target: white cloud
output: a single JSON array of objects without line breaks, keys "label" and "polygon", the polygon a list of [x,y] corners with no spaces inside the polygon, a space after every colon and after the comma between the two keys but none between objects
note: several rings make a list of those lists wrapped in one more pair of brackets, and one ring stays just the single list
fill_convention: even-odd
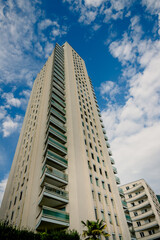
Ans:
[{"label": "white cloud", "polygon": [[101,25],[97,24],[96,23],[93,27],[93,30],[96,31],[99,29],[100,29]]},{"label": "white cloud", "polygon": [[8,176],[9,175],[5,176],[5,178],[1,180],[0,185],[0,207],[1,205],[1,204],[3,197],[6,186],[7,184]]},{"label": "white cloud", "polygon": [[120,89],[118,85],[114,82],[110,81],[105,81],[107,82],[103,82],[100,87],[100,91],[101,95],[104,95],[102,96],[107,97],[106,100],[107,98],[108,100],[108,95],[111,100],[115,100],[115,95],[117,95],[119,93]]},{"label": "white cloud", "polygon": [[49,58],[48,57],[51,53],[52,52],[54,47],[53,44],[52,44],[48,42],[47,42],[45,46],[45,58]]},{"label": "white cloud", "polygon": [[160,1],[158,0],[142,0],[142,5],[145,6],[148,11],[153,14],[159,14],[160,10]]},{"label": "white cloud", "polygon": [[[121,62],[123,67],[123,77],[127,82],[128,91],[126,97],[124,105],[120,105],[119,103],[108,104],[106,108],[102,111],[102,116],[110,139],[113,152],[117,165],[122,183],[125,183],[136,180],[140,178],[145,178],[151,186],[158,192],[159,190],[159,161],[160,149],[159,145],[160,127],[160,100],[160,70],[159,66],[160,58],[160,40],[153,41],[150,39],[142,40],[143,33],[137,17],[133,19],[131,19],[131,24],[129,27],[129,32],[124,34],[122,39],[110,44],[110,48],[111,54]],[[102,96],[112,90],[112,84],[107,85],[105,90],[105,83],[102,91],[101,92]],[[129,74],[125,73],[129,70]]]},{"label": "white cloud", "polygon": [[18,115],[16,115],[16,117],[14,119],[9,116],[8,116],[3,120],[2,127],[3,137],[7,137],[10,136],[10,135],[18,130],[20,130],[22,123],[22,117]]},{"label": "white cloud", "polygon": [[21,103],[21,101],[17,98],[14,97],[13,93],[4,93],[2,94],[2,98],[4,98],[6,100],[7,104],[11,105],[9,106],[20,107]]}]

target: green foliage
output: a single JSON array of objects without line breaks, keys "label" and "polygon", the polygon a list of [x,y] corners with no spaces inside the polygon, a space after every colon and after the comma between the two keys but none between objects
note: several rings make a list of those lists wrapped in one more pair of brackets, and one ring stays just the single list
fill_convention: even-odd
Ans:
[{"label": "green foliage", "polygon": [[39,233],[35,233],[31,231],[25,230],[20,230],[12,226],[5,223],[6,222],[1,222],[0,225],[0,240],[64,240],[80,240],[80,237],[77,231],[71,230],[73,231],[59,230],[53,231],[49,233],[45,232]]},{"label": "green foliage", "polygon": [[82,223],[87,229],[83,231],[83,236],[84,236],[86,240],[94,240],[99,239],[100,236],[104,236],[106,237],[111,236],[105,232],[106,224],[104,224],[103,220],[99,221],[100,220],[95,221],[91,221],[87,220],[86,222],[86,224],[83,220]]}]

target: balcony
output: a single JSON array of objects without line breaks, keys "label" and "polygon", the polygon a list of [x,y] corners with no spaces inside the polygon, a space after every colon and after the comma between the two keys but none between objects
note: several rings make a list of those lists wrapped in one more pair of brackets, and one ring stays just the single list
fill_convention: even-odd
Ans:
[{"label": "balcony", "polygon": [[147,197],[145,192],[141,192],[143,193],[138,194],[131,198],[128,198],[127,200],[128,204],[129,202],[133,202],[137,200],[142,198]]},{"label": "balcony", "polygon": [[64,91],[57,83],[53,82],[53,89],[56,88],[59,92],[60,90],[61,94],[65,95],[64,94]]},{"label": "balcony", "polygon": [[57,91],[54,87],[53,89],[53,93],[54,93],[58,96],[63,100],[65,100],[64,95],[65,94],[61,94],[58,89]]},{"label": "balcony", "polygon": [[54,76],[53,78],[53,82],[54,82],[60,86],[64,91],[65,89],[64,83],[62,83],[59,79]]},{"label": "balcony", "polygon": [[45,184],[42,191],[40,195],[40,198],[39,205],[42,206],[44,205],[48,207],[59,207],[64,205],[68,203],[68,192],[60,188],[58,188],[54,186],[49,184]]},{"label": "balcony", "polygon": [[109,148],[108,151],[109,156],[112,156],[112,152]]},{"label": "balcony", "polygon": [[104,128],[103,130],[103,134],[106,134],[106,130]]},{"label": "balcony", "polygon": [[106,144],[107,148],[110,148],[110,146],[109,142],[106,141]]},{"label": "balcony", "polygon": [[49,119],[50,124],[51,123],[58,128],[64,133],[66,132],[66,128],[65,125],[58,120],[51,116]]},{"label": "balcony", "polygon": [[[59,71],[60,70],[56,68],[56,65],[54,68],[54,71],[53,75],[57,77],[59,79],[61,79],[61,82],[65,81],[64,80],[64,75]],[[57,75],[58,75],[59,76],[57,76]]]},{"label": "balcony", "polygon": [[51,150],[53,147],[56,151],[57,152],[61,155],[63,156],[67,154],[67,149],[64,145],[50,137],[49,137],[46,143],[48,149],[49,146]]},{"label": "balcony", "polygon": [[51,230],[55,228],[64,228],[69,227],[69,214],[64,211],[59,210],[57,209],[51,208],[44,206],[43,207],[41,211],[39,216],[37,216],[37,221],[36,230],[45,231],[45,229],[51,229]]},{"label": "balcony", "polygon": [[42,178],[41,186],[42,186],[46,183],[51,184],[58,187],[62,187],[68,184],[68,175],[48,165],[44,165],[43,169]]},{"label": "balcony", "polygon": [[61,65],[57,63],[59,62],[55,61],[54,62],[54,68],[55,66],[58,70],[59,68],[59,70],[64,76],[64,67]]},{"label": "balcony", "polygon": [[67,140],[67,137],[56,129],[50,126],[49,127],[47,132],[51,134],[57,138],[59,138],[57,139],[61,141],[61,143],[64,143],[65,144]]},{"label": "balcony", "polygon": [[62,170],[66,169],[68,165],[68,161],[64,158],[60,156],[49,150],[47,150],[46,153],[44,163],[45,161],[45,165],[46,164],[60,170]]},{"label": "balcony", "polygon": [[104,128],[105,128],[104,124],[101,123],[101,127]]},{"label": "balcony", "polygon": [[114,174],[117,174],[117,168],[113,166],[112,167]]},{"label": "balcony", "polygon": [[142,220],[143,219],[149,217],[153,217],[154,215],[153,211],[151,210],[149,211],[148,211],[133,218],[131,219],[134,221]]},{"label": "balcony", "polygon": [[99,118],[101,123],[103,122],[103,119],[101,118]]},{"label": "balcony", "polygon": [[132,222],[131,218],[129,214],[125,214],[125,215],[127,222],[131,222],[130,223]]},{"label": "balcony", "polygon": [[120,180],[119,177],[115,176],[116,182],[118,184],[120,184]]},{"label": "balcony", "polygon": [[129,189],[124,192],[128,194],[136,191],[144,188],[142,184],[141,183],[137,185],[136,186]]},{"label": "balcony", "polygon": [[127,209],[127,205],[126,201],[123,200],[121,201],[124,208]]},{"label": "balcony", "polygon": [[154,227],[158,227],[159,226],[157,222],[158,221],[153,221],[151,222],[150,222],[146,224],[142,225],[138,227],[136,227],[134,228],[136,232],[140,231],[144,231],[148,229],[150,229]]},{"label": "balcony", "polygon": [[129,211],[135,211],[139,209],[143,208],[150,205],[149,201],[148,200],[144,202],[142,202],[142,203],[137,205],[130,208],[129,207]]},{"label": "balcony", "polygon": [[50,112],[51,114],[55,116],[62,121],[63,121],[64,124],[66,122],[66,118],[57,111],[51,107]]},{"label": "balcony", "polygon": [[65,102],[58,97],[56,95],[52,94],[52,98],[56,101],[64,108],[66,107],[66,106]]},{"label": "balcony", "polygon": [[111,164],[115,164],[115,162],[113,158],[111,156],[110,158]]},{"label": "balcony", "polygon": [[98,116],[101,117],[102,117],[101,113],[99,112],[98,111]]},{"label": "balcony", "polygon": [[122,188],[118,188],[119,192],[120,195],[124,197],[124,193]]},{"label": "balcony", "polygon": [[53,100],[51,100],[51,105],[57,109],[59,111],[64,114],[67,112],[65,110],[60,104]]},{"label": "balcony", "polygon": [[105,137],[105,141],[108,141],[108,138],[105,134],[104,139]]}]

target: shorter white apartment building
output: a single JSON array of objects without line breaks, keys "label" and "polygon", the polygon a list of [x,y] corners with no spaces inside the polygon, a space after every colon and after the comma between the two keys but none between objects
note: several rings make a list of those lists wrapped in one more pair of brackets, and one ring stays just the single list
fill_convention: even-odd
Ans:
[{"label": "shorter white apartment building", "polygon": [[136,236],[137,239],[150,240],[156,240],[160,239],[160,205],[156,196],[152,189],[147,184],[144,179],[141,179],[121,186],[125,195],[125,198],[131,219],[133,223],[133,226]]}]

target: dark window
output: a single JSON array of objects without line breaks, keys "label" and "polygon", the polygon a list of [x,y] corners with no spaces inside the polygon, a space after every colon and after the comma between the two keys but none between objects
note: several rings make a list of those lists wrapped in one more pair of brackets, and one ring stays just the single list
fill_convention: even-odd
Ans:
[{"label": "dark window", "polygon": [[111,192],[111,188],[109,183],[108,185],[108,189],[110,193]]}]

